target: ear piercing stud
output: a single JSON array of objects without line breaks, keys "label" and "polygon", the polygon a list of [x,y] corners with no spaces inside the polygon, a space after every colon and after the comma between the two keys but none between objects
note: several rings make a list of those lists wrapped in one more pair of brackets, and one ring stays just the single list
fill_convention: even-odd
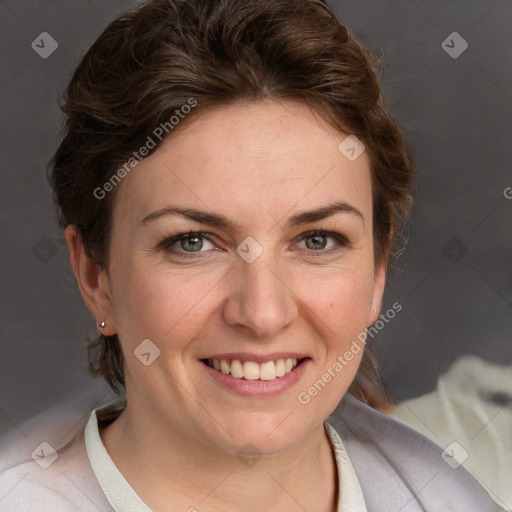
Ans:
[{"label": "ear piercing stud", "polygon": [[103,329],[104,327],[105,329],[106,325],[105,321],[103,321],[99,323],[99,327]]}]

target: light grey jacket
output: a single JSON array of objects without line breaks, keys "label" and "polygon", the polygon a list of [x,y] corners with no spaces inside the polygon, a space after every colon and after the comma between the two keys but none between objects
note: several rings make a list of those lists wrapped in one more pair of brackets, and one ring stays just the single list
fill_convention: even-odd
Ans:
[{"label": "light grey jacket", "polygon": [[[341,437],[357,475],[364,495],[368,512],[502,512],[478,483],[462,466],[454,469],[442,459],[442,449],[417,432],[365,405],[350,395],[346,395],[328,421]],[[40,435],[31,435],[29,442],[19,443],[13,448],[8,438],[0,439],[0,512],[112,512],[111,507],[91,468],[85,447],[84,429],[90,414],[90,409],[64,437],[57,437],[55,417],[61,423],[69,426],[72,421],[61,414],[53,414],[53,426]],[[39,450],[48,450],[42,443],[47,441],[58,451],[58,457],[47,469],[34,462]],[[109,421],[119,413],[121,408],[117,401],[97,410],[98,421]],[[52,436],[63,441],[58,446]]]},{"label": "light grey jacket", "polygon": [[461,465],[447,463],[447,454],[442,449],[418,432],[362,403],[348,393],[328,420],[341,437],[357,475],[364,495],[368,512],[495,512],[503,510],[490,497],[477,481]]}]

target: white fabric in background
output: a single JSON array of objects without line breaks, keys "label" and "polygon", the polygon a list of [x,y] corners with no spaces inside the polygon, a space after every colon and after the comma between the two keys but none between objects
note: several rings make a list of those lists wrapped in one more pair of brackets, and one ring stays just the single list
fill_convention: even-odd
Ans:
[{"label": "white fabric in background", "polygon": [[[512,510],[512,366],[495,365],[471,354],[461,358],[454,363],[447,373],[440,377],[435,391],[417,398],[410,399],[398,405],[393,415],[397,419],[425,435],[444,449],[448,447],[462,460],[467,454],[467,458],[462,462],[463,466],[477,478],[497,503],[507,510]],[[449,446],[456,441],[461,448],[456,445]]]}]

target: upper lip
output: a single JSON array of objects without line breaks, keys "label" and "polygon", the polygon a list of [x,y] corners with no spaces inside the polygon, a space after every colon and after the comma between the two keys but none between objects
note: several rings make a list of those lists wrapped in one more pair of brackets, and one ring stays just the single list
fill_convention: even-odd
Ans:
[{"label": "upper lip", "polygon": [[266,354],[256,354],[248,352],[238,352],[234,353],[224,353],[205,356],[199,358],[200,360],[207,359],[232,360],[251,361],[261,363],[283,359],[301,359],[309,357],[306,354],[293,352],[277,352]]}]

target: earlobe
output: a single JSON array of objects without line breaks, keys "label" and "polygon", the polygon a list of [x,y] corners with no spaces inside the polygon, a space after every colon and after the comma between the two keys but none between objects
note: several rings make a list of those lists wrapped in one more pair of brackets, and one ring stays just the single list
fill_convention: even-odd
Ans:
[{"label": "earlobe", "polygon": [[81,233],[75,225],[69,225],[65,231],[65,237],[70,253],[70,264],[78,284],[82,296],[88,308],[94,316],[96,320],[96,324],[103,334],[109,336],[116,334],[115,322],[111,314],[111,301],[109,281],[105,270],[100,267],[87,253],[83,244]]}]

